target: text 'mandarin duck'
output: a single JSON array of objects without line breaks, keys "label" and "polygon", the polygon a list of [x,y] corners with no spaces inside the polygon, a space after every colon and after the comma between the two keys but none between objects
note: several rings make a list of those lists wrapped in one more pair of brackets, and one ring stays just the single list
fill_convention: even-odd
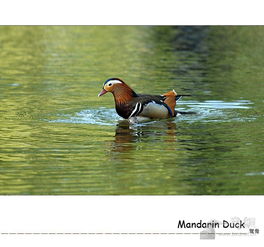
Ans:
[{"label": "text 'mandarin duck'", "polygon": [[129,87],[125,82],[118,78],[110,78],[103,84],[103,88],[98,96],[101,96],[109,92],[113,94],[115,101],[115,105],[118,115],[126,119],[130,119],[136,117],[143,117],[153,119],[161,119],[175,117],[179,112],[175,111],[176,101],[183,96],[190,96],[188,95],[179,95],[173,90],[161,95],[138,94]]}]

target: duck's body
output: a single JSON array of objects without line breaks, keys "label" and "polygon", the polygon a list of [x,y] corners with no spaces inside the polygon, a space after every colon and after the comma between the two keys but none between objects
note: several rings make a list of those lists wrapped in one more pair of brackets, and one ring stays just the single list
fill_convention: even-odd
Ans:
[{"label": "duck's body", "polygon": [[112,78],[107,80],[104,84],[103,89],[98,96],[100,96],[108,92],[112,92],[115,100],[115,104],[118,115],[126,119],[130,119],[136,117],[141,117],[155,119],[161,119],[175,117],[177,113],[174,108],[175,108],[176,102],[182,95],[178,95],[174,90],[162,95],[158,95],[138,94],[133,91],[129,86],[120,79],[116,78]]},{"label": "duck's body", "polygon": [[115,100],[117,114],[126,119],[137,116],[153,118],[167,118],[173,116],[173,114],[171,110],[168,106],[168,105],[164,103],[164,98],[163,96],[153,95],[141,95],[139,94],[131,99],[129,102],[121,103]]}]

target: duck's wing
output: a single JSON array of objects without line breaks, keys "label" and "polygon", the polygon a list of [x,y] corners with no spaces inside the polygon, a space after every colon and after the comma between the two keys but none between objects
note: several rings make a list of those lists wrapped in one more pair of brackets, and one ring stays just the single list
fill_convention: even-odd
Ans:
[{"label": "duck's wing", "polygon": [[[154,95],[142,94],[138,94],[138,97],[145,100],[145,106],[147,103],[154,102],[159,105],[165,106],[169,113],[169,116],[172,117],[176,116],[177,112],[175,110],[176,102],[183,96],[192,96],[190,95],[185,94],[177,95],[177,93],[173,90],[161,95]],[[156,107],[154,106],[156,105],[152,105],[152,108]],[[139,114],[141,113],[140,111]]]},{"label": "duck's wing", "polygon": [[138,116],[142,116],[152,118],[165,118],[169,116],[172,117],[174,116],[172,111],[168,105],[163,101],[165,100],[164,96],[158,95],[153,95],[139,94],[137,98],[136,96],[131,103],[133,105],[133,109],[130,114],[129,118]]},{"label": "duck's wing", "polygon": [[181,98],[181,96],[177,97],[177,93],[173,90],[161,95],[142,95],[139,97],[148,98],[154,100],[155,100],[155,102],[163,105],[166,106],[166,107],[169,112],[170,117],[175,116],[175,111],[176,101]]},{"label": "duck's wing", "polygon": [[[169,96],[164,95],[166,94],[162,95],[154,95],[142,94],[138,94],[139,97],[147,97],[152,98],[163,101]],[[183,94],[181,95],[176,95],[176,96],[174,95],[176,101],[178,101],[180,99],[184,96],[190,96],[192,95]],[[172,92],[174,91],[169,91]]]}]

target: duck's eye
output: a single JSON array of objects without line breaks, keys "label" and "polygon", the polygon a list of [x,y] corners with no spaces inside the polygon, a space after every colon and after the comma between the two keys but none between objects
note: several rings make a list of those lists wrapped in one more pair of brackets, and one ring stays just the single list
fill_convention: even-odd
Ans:
[{"label": "duck's eye", "polygon": [[109,83],[109,86],[112,86],[112,83]]}]

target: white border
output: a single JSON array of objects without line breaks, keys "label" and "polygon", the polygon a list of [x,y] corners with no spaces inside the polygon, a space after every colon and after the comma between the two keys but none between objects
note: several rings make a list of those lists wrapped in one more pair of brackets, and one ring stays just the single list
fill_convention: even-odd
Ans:
[{"label": "white border", "polygon": [[[0,233],[11,233],[10,235],[0,234],[0,245],[4,247],[6,243],[19,242],[19,246],[34,246],[37,242],[39,246],[44,246],[54,241],[69,247],[73,242],[104,244],[98,246],[123,246],[134,246],[140,242],[149,246],[174,246],[180,241],[188,241],[204,244],[211,241],[215,244],[225,242],[255,244],[263,242],[264,238],[264,223],[263,206],[264,198],[260,196],[146,196],[10,196],[0,196]],[[144,234],[140,235],[122,234],[92,234],[88,235],[75,233],[157,233],[190,232],[190,229],[182,230],[177,229],[178,220],[183,219],[190,221],[218,219],[230,219],[236,217],[243,219],[247,217],[253,217],[256,221],[256,226],[260,231],[258,235],[242,236],[221,236],[217,235],[215,240],[200,240],[199,235],[180,235]],[[28,235],[24,233],[50,233],[48,234],[37,234]],[[51,233],[65,233],[55,235]],[[234,231],[228,228],[227,232]]]},{"label": "white border", "polygon": [[264,24],[263,19],[263,1],[257,0],[246,1],[242,0],[238,1],[232,0],[154,0],[99,0],[93,1],[77,0],[73,1],[65,0],[37,0],[9,0],[1,2],[0,19],[0,25],[11,25],[209,25],[249,25]]}]

